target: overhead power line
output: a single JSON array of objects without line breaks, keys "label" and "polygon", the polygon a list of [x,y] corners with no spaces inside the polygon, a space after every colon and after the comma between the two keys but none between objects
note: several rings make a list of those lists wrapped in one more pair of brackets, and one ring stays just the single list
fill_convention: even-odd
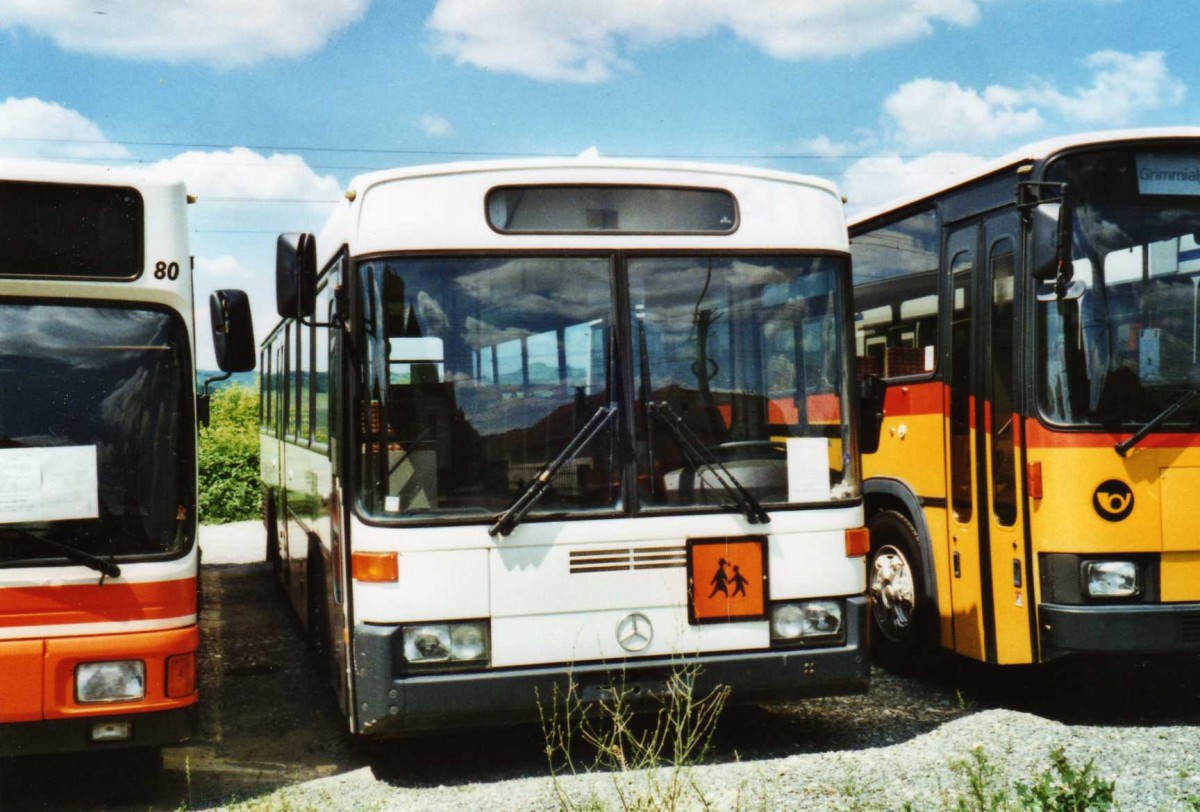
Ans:
[{"label": "overhead power line", "polygon": [[[0,142],[17,142],[55,144],[108,144],[124,146],[224,150],[243,148],[257,151],[316,152],[343,154],[367,154],[423,156],[451,156],[509,158],[536,157],[571,157],[577,153],[559,153],[520,151],[498,151],[368,147],[364,146],[343,147],[304,145],[204,143],[161,141],[111,141],[103,139],[79,139],[2,136]],[[882,156],[866,154],[852,154],[834,155],[814,153],[634,153],[615,152],[602,154],[602,157],[627,158],[667,158],[683,160],[855,160]],[[908,160],[924,156],[918,154],[885,156]],[[326,167],[331,168],[361,168],[370,169],[374,167]],[[114,160],[102,158],[92,160]]]}]

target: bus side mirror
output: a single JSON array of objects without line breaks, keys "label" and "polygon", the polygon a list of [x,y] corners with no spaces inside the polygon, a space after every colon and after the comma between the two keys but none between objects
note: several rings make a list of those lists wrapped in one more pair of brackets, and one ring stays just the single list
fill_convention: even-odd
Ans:
[{"label": "bus side mirror", "polygon": [[[1029,266],[1031,275],[1035,280],[1044,281],[1056,279],[1064,252],[1062,243],[1063,215],[1061,203],[1040,203],[1030,209],[1030,257]],[[1069,243],[1064,250],[1070,251]]]},{"label": "bus side mirror", "polygon": [[861,453],[868,454],[876,452],[879,446],[884,414],[884,400],[886,388],[879,374],[870,373],[862,376],[859,381],[859,445]]},{"label": "bus side mirror", "polygon": [[256,359],[251,311],[247,294],[240,290],[219,290],[210,295],[210,311],[214,348],[217,364],[221,371],[227,373],[252,371],[255,367]]},{"label": "bus side mirror", "polygon": [[286,233],[280,235],[277,241],[276,274],[276,296],[278,313],[283,318],[311,318],[315,310],[316,274],[316,248],[314,235],[308,233]]}]

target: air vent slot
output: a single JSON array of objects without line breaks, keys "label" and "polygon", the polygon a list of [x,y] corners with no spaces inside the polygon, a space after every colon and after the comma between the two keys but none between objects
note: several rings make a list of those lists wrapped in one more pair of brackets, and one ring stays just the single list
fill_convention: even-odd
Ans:
[{"label": "air vent slot", "polygon": [[1194,613],[1181,616],[1179,626],[1181,642],[1185,644],[1200,644],[1200,614]]},{"label": "air vent slot", "polygon": [[594,550],[578,550],[570,552],[570,573],[575,574],[673,568],[686,566],[686,549],[682,546],[665,547],[613,548]]}]

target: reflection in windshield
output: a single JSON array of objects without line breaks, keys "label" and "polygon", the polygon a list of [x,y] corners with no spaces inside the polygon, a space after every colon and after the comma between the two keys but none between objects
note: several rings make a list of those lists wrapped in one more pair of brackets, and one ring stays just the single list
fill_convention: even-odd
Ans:
[{"label": "reflection in windshield", "polygon": [[[664,402],[753,496],[765,503],[822,502],[855,494],[857,475],[843,417],[846,413],[843,321],[837,316],[843,261],[811,258],[637,258],[628,260],[629,297],[612,289],[614,259],[607,257],[458,257],[391,258],[360,264],[359,337],[364,360],[359,396],[363,411],[360,476],[363,509],[382,518],[493,517],[508,509],[600,409],[615,404],[619,411],[538,490],[530,515],[593,514],[626,509],[627,475],[635,458],[640,509],[697,505],[737,507],[707,465],[695,465],[666,430],[648,422],[650,402]],[[633,341],[632,358],[617,350],[621,333]],[[630,325],[614,325],[614,307],[630,313]]]},{"label": "reflection in windshield", "polygon": [[[1046,364],[1040,369],[1039,397],[1044,414],[1058,423],[1135,424],[1150,420],[1200,382],[1200,369],[1197,365],[1197,280],[1200,276],[1200,196],[1152,193],[1146,185],[1139,186],[1137,167],[1140,156],[1130,151],[1112,150],[1059,160],[1051,169],[1050,180],[1068,182],[1068,201],[1074,213],[1074,275],[1086,288],[1080,300],[1039,303],[1038,330]],[[1200,420],[1200,402],[1192,401],[1163,423],[1168,426]]]},{"label": "reflection in windshield", "polygon": [[723,258],[655,258],[630,260],[629,271],[635,335],[634,347],[639,409],[636,417],[641,491],[645,505],[668,506],[727,503],[729,497],[716,472],[689,462],[685,449],[644,408],[663,403],[749,493],[763,503],[822,501],[850,495],[857,479],[844,422],[845,359],[840,351],[844,326],[837,312],[840,262],[827,258],[767,257]]},{"label": "reflection in windshield", "polygon": [[[22,538],[30,534],[105,557],[178,553],[192,543],[184,532],[193,499],[195,456],[191,415],[189,351],[182,321],[166,312],[87,306],[4,304],[0,306],[0,456],[7,450],[22,449],[12,458],[33,473],[57,459],[95,458],[96,474],[80,480],[96,482],[95,509],[91,516],[37,506],[39,491],[31,482],[22,484],[22,501],[0,505],[0,562],[50,557],[47,546]],[[40,495],[49,504],[49,485],[42,485]]]},{"label": "reflection in windshield", "polygon": [[[607,258],[443,258],[382,261],[361,265],[365,362],[361,394],[369,416],[361,475],[364,508],[378,514],[415,516],[480,514],[484,517],[505,511],[599,409],[612,403],[610,262]],[[532,512],[599,511],[616,509],[621,485],[614,418],[558,471]]]}]

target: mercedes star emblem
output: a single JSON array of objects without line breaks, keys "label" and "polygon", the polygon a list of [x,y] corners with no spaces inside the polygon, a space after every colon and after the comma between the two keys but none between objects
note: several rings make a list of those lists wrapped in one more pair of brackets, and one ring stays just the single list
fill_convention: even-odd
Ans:
[{"label": "mercedes star emblem", "polygon": [[617,640],[623,649],[629,652],[639,652],[646,648],[651,641],[653,633],[651,622],[645,615],[638,613],[633,613],[624,617],[617,625],[616,634]]}]

